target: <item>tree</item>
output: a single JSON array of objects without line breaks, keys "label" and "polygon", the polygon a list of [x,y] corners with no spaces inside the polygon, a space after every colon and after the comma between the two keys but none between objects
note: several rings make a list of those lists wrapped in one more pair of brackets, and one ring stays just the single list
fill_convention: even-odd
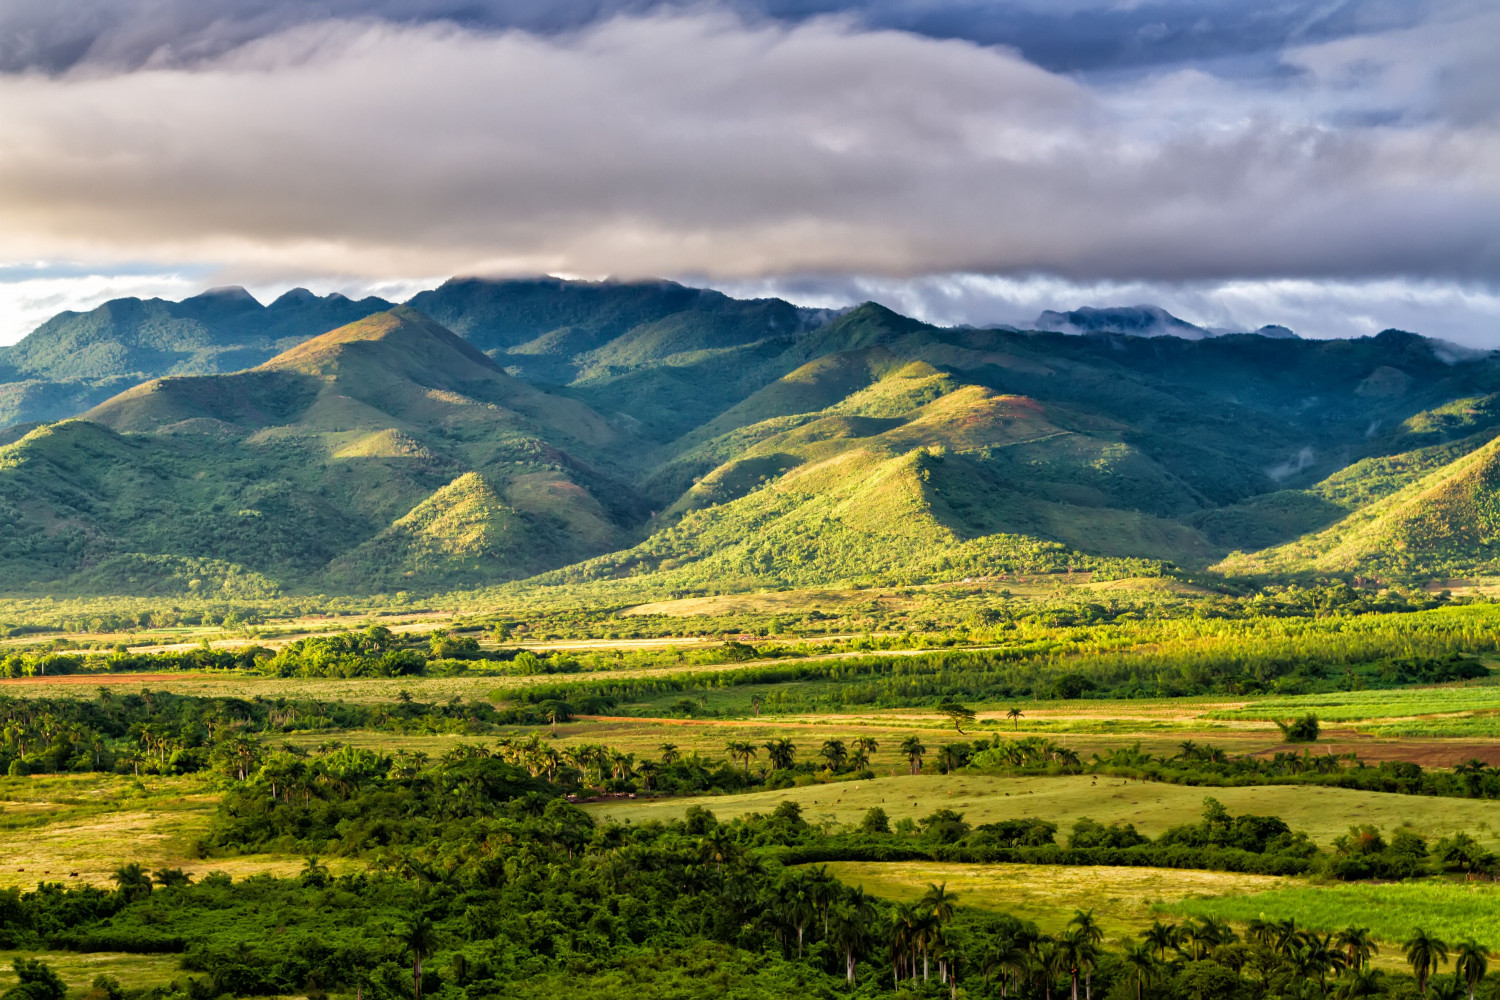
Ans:
[{"label": "tree", "polygon": [[1086,948],[1079,952],[1085,959],[1082,966],[1085,973],[1086,995],[1087,1000],[1091,1000],[1091,977],[1097,956],[1097,950],[1104,937],[1103,931],[1094,918],[1093,909],[1076,911],[1068,924]]},{"label": "tree", "polygon": [[60,978],[44,963],[39,960],[19,958],[13,959],[13,967],[18,983],[4,994],[5,1000],[66,1000],[68,989]]},{"label": "tree", "polygon": [[677,746],[670,743],[664,743],[658,748],[661,752],[661,759],[662,763],[669,766],[677,762],[681,759],[681,755]]},{"label": "tree", "polygon": [[1133,973],[1137,983],[1137,1000],[1142,1000],[1144,986],[1156,978],[1158,965],[1149,945],[1145,943],[1127,942],[1123,958],[1125,964]]},{"label": "tree", "polygon": [[1419,991],[1425,994],[1429,977],[1439,966],[1447,961],[1449,952],[1446,942],[1428,934],[1425,930],[1418,928],[1404,944],[1404,954],[1418,980]]},{"label": "tree", "polygon": [[873,901],[860,889],[853,889],[832,907],[829,918],[827,935],[830,943],[844,955],[847,981],[852,987],[855,983],[858,959],[867,950],[872,938],[870,929],[877,915]]},{"label": "tree", "polygon": [[430,955],[436,944],[436,931],[432,922],[424,915],[418,915],[399,932],[399,943],[412,954],[414,1000],[421,1000],[422,959]]},{"label": "tree", "polygon": [[1024,711],[1018,707],[1011,707],[1007,713],[1007,718],[1013,722],[1013,729],[1018,730],[1019,719],[1025,715]]},{"label": "tree", "polygon": [[126,899],[133,900],[150,894],[152,890],[152,881],[139,863],[132,862],[116,868],[112,876],[118,890]]},{"label": "tree", "polygon": [[322,863],[317,856],[308,856],[299,874],[299,880],[302,885],[317,888],[325,887],[328,883],[330,875],[327,865]]},{"label": "tree", "polygon": [[1463,981],[1467,987],[1470,1000],[1474,1000],[1477,985],[1486,976],[1488,969],[1488,957],[1484,948],[1471,939],[1466,939],[1458,945],[1455,960],[1455,972]]},{"label": "tree", "polygon": [[1289,720],[1273,720],[1282,733],[1284,742],[1293,743],[1305,743],[1316,742],[1320,735],[1320,724],[1316,715],[1310,713],[1300,718]]},{"label": "tree", "polygon": [[1181,934],[1175,924],[1164,924],[1159,920],[1155,920],[1150,928],[1139,934],[1150,947],[1156,950],[1160,960],[1165,961],[1166,951],[1170,948],[1175,950],[1181,939]]},{"label": "tree", "polygon": [[890,834],[889,816],[884,809],[878,806],[874,806],[867,811],[861,823],[860,832],[868,834]]},{"label": "tree", "polygon": [[1350,925],[1336,935],[1336,943],[1344,952],[1349,967],[1356,969],[1362,968],[1372,955],[1377,954],[1379,950],[1378,946],[1370,936],[1370,929]]},{"label": "tree", "polygon": [[848,751],[843,742],[836,739],[824,740],[820,753],[826,761],[829,771],[838,771],[848,759]]},{"label": "tree", "polygon": [[948,891],[945,883],[938,885],[929,883],[926,892],[918,904],[919,913],[926,918],[920,944],[923,954],[923,979],[928,979],[928,959],[931,946],[942,926],[952,919],[957,901],[957,894]]},{"label": "tree", "polygon": [[964,735],[962,728],[962,724],[973,723],[977,714],[972,710],[955,702],[943,702],[937,706],[937,711],[948,718],[960,735]]},{"label": "tree", "polygon": [[751,743],[743,741],[730,742],[726,747],[726,751],[732,759],[737,759],[742,761],[745,774],[748,778],[748,768],[750,759],[756,756],[758,752],[756,747]]},{"label": "tree", "polygon": [[911,736],[904,739],[901,744],[901,752],[908,757],[910,765],[910,774],[915,775],[921,772],[922,765],[922,759],[926,751],[926,747],[917,736]]},{"label": "tree", "polygon": [[796,746],[789,738],[779,737],[768,741],[764,745],[773,769],[778,770],[790,769],[794,766]]}]

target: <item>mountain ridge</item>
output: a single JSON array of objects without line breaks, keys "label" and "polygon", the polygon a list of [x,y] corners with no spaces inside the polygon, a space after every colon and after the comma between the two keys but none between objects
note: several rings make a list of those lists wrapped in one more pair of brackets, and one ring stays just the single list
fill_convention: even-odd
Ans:
[{"label": "mountain ridge", "polygon": [[[72,420],[11,433],[0,451],[0,570],[16,589],[168,593],[194,579],[218,592],[439,590],[491,586],[579,589],[607,601],[748,587],[929,582],[1040,568],[1161,573],[1166,568],[1278,577],[1358,571],[1322,555],[1315,538],[1363,510],[1372,518],[1413,483],[1484,449],[1500,430],[1500,367],[1491,355],[1449,357],[1440,342],[1397,331],[1344,342],[1247,335],[1182,338],[936,327],[870,302],[832,315],[665,283],[486,282],[463,278],[421,300],[466,319],[470,340],[411,305],[392,306],[292,344],[238,372],[175,374],[132,385]],[[1380,570],[1401,578],[1491,566],[1484,539],[1464,517],[1485,509],[1470,490],[1468,505],[1433,494],[1421,503],[1448,510],[1448,538],[1476,540],[1467,564],[1451,544]],[[308,292],[288,292],[267,308],[225,290],[188,309],[228,315],[327,303]]]}]

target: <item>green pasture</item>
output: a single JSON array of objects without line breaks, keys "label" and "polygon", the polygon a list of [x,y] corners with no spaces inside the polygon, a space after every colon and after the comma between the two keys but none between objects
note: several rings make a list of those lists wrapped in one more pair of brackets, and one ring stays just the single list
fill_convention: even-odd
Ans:
[{"label": "green pasture", "polygon": [[143,990],[162,985],[178,976],[179,955],[164,955],[97,952],[82,953],[62,951],[29,952],[0,951],[0,993],[17,984],[12,962],[15,958],[41,959],[74,991],[87,991],[96,976],[104,975],[115,978],[125,990]]},{"label": "green pasture", "polygon": [[1294,886],[1250,894],[1180,901],[1170,908],[1181,915],[1213,916],[1239,924],[1258,917],[1275,920],[1293,918],[1299,924],[1327,933],[1355,924],[1369,927],[1375,938],[1392,943],[1404,941],[1419,927],[1451,944],[1470,937],[1494,952],[1500,949],[1500,884],[1427,881],[1377,884],[1368,883]]},{"label": "green pasture", "polygon": [[1145,835],[1156,836],[1171,826],[1198,821],[1205,796],[1219,799],[1232,813],[1280,816],[1292,827],[1325,846],[1353,825],[1368,823],[1387,830],[1409,824],[1431,839],[1464,830],[1494,849],[1500,849],[1500,802],[1406,796],[1346,789],[1291,785],[1208,788],[1089,776],[994,777],[963,774],[948,776],[925,774],[811,785],[783,790],[701,798],[641,799],[594,804],[587,807],[599,818],[635,823],[679,818],[690,805],[703,805],[722,820],[757,812],[770,813],[783,799],[799,803],[808,822],[842,825],[858,824],[868,809],[879,806],[894,822],[904,818],[918,819],[944,807],[959,812],[973,825],[1009,819],[1033,817],[1057,822],[1064,834],[1078,818],[1087,816],[1104,823],[1131,822]]},{"label": "green pasture", "polygon": [[192,777],[134,777],[91,774],[0,778],[0,888],[15,887],[30,889],[42,882],[81,883],[110,886],[114,870],[127,862],[137,862],[147,869],[180,868],[196,877],[220,870],[237,878],[259,873],[294,874],[305,862],[300,856],[264,854],[207,859],[200,857],[195,844],[207,832],[220,797],[209,780]]}]

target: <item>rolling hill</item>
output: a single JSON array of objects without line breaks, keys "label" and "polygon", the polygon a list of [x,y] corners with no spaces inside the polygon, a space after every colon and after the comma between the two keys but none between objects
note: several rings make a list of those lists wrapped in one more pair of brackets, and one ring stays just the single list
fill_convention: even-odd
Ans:
[{"label": "rolling hill", "polygon": [[242,288],[220,288],[177,302],[131,298],[112,300],[86,313],[59,313],[13,347],[0,348],[0,426],[70,417],[136,383],[161,375],[235,371],[254,366],[296,343],[389,307],[390,303],[372,297],[357,302],[340,295],[316,296],[304,289],[292,289],[265,307]]},{"label": "rolling hill", "polygon": [[[1489,355],[1456,356],[1439,342],[1396,330],[1353,341],[1305,341],[1279,333],[1184,337],[934,327],[873,304],[832,314],[671,284],[455,279],[401,307],[294,294],[266,307],[233,293],[153,307],[178,334],[82,335],[79,316],[61,316],[5,355],[65,386],[78,370],[123,389],[74,419],[0,435],[0,568],[15,591],[125,592],[424,591],[493,585],[582,589],[605,601],[766,587],[926,582],[1016,570],[1071,569],[1142,572],[1164,563],[1252,575],[1362,574],[1402,580],[1494,570],[1491,460],[1500,426],[1500,369]],[[172,364],[182,372],[138,383],[124,369]],[[363,312],[326,333],[300,334],[343,311]],[[184,327],[188,314],[218,318]]]},{"label": "rolling hill", "polygon": [[66,586],[70,579],[115,592],[171,592],[198,579],[197,589],[395,589],[466,585],[523,576],[615,546],[644,511],[606,466],[621,434],[578,400],[551,395],[508,376],[464,340],[403,306],[317,337],[242,373],[161,378],[130,389],[75,419],[41,427],[0,450],[0,563],[14,586]]}]

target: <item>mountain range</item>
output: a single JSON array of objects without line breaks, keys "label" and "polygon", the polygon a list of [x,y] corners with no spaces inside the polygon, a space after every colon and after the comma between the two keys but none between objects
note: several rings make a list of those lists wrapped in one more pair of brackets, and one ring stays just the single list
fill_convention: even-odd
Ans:
[{"label": "mountain range", "polygon": [[264,595],[277,592],[429,592],[507,584],[613,601],[770,587],[920,583],[1015,571],[1158,572],[1163,564],[1256,577],[1345,576],[1411,581],[1499,572],[1500,363],[1400,330],[1343,342],[1298,339],[1283,328],[1215,336],[1150,307],[1048,314],[1069,331],[937,328],[870,303],[837,313],[662,283],[595,283],[545,280],[455,279],[402,305],[291,291],[266,307],[234,288],[175,302],[126,300],[56,317],[0,356],[0,553],[0,569],[11,593]]}]

